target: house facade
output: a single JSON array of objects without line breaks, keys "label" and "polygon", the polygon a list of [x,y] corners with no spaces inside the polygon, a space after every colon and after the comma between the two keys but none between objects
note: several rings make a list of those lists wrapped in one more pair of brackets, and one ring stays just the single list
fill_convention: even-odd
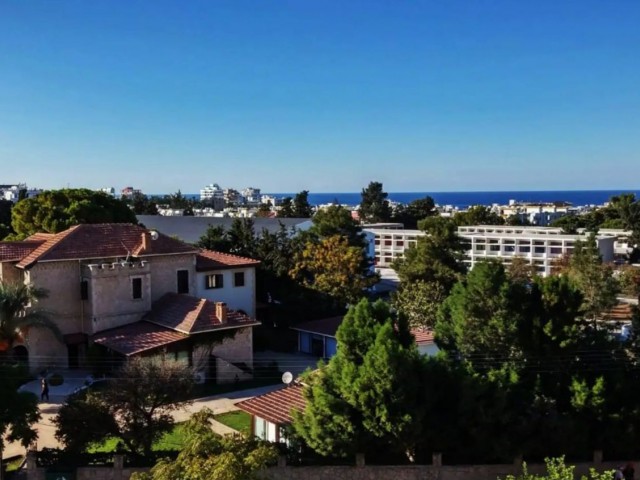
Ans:
[{"label": "house facade", "polygon": [[[232,290],[232,286],[218,289],[219,298],[212,294],[199,298],[198,276],[225,274],[229,268],[222,256],[216,264],[198,260],[216,255],[154,231],[132,224],[77,225],[57,234],[37,234],[21,242],[0,242],[0,280],[25,283],[46,291],[47,296],[34,305],[57,324],[64,338],[62,343],[48,330],[33,328],[23,333],[21,342],[13,347],[33,370],[51,367],[78,367],[86,365],[88,350],[94,344],[102,344],[114,354],[124,358],[132,354],[160,354],[170,348],[189,352],[188,362],[193,363],[196,350],[194,340],[206,334],[211,337],[214,331],[234,330],[235,336],[225,334],[223,343],[218,342],[217,351],[238,356],[224,359],[227,364],[243,363],[250,369],[252,362],[252,327],[258,323],[254,321],[255,306],[255,282],[246,282],[247,288]],[[255,260],[238,258],[233,260],[243,265],[246,276],[255,278]],[[118,349],[117,342],[100,341],[104,336],[126,338],[132,345]],[[172,321],[156,321],[164,311],[173,313]]]}]

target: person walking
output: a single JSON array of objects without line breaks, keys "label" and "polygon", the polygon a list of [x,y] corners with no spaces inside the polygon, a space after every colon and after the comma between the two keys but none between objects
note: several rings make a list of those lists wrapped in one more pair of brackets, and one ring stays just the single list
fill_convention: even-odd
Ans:
[{"label": "person walking", "polygon": [[46,401],[49,402],[49,385],[46,378],[42,378],[41,383],[41,401],[44,401],[46,397]]}]

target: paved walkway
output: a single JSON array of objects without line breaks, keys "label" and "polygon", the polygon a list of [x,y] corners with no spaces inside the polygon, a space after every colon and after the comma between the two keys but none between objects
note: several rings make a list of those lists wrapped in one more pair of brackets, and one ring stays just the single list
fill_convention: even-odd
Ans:
[{"label": "paved walkway", "polygon": [[[35,426],[38,433],[37,449],[61,447],[55,436],[55,427],[53,423],[53,419],[68,396],[84,384],[86,377],[70,378],[62,385],[57,387],[50,387],[50,401],[40,403],[41,420]],[[194,400],[192,404],[174,412],[174,419],[178,422],[186,421],[192,414],[207,406],[215,415],[239,409],[234,404],[246,399],[281,388],[280,384],[266,387],[262,387],[216,395]],[[5,443],[5,448],[3,452],[3,459],[25,454],[25,449],[18,443]],[[214,420],[212,428],[215,432],[221,434],[235,433],[233,429]],[[22,386],[21,390],[32,392],[40,396],[40,381],[36,380]]]}]

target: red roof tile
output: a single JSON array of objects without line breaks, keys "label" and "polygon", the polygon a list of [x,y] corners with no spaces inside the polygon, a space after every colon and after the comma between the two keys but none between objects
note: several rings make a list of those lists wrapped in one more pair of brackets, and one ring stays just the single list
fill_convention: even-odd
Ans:
[{"label": "red roof tile", "polygon": [[252,266],[254,267],[260,264],[260,261],[245,257],[214,251],[204,249],[199,252],[196,257],[196,270],[201,271],[216,270],[228,268],[234,268]]},{"label": "red roof tile", "polygon": [[630,304],[626,303],[620,303],[613,307],[610,311],[606,312],[602,315],[604,320],[615,321],[630,321],[633,319],[634,311],[634,306]]},{"label": "red roof tile", "polygon": [[153,304],[151,312],[145,317],[147,321],[188,334],[200,333],[219,329],[234,328],[241,328],[260,324],[248,316],[235,310],[227,310],[227,320],[224,324],[216,314],[216,303],[184,294],[167,293]]},{"label": "red roof tile", "polygon": [[130,356],[178,342],[187,339],[188,335],[157,325],[143,321],[104,331],[93,336],[93,341],[123,355]]},{"label": "red roof tile", "polygon": [[303,411],[306,405],[306,401],[303,395],[304,385],[297,383],[291,385],[272,392],[245,400],[236,404],[237,407],[253,415],[261,418],[275,424],[282,425],[291,423],[293,419],[291,412],[295,410],[299,411]]},{"label": "red roof tile", "polygon": [[414,336],[417,344],[425,344],[434,343],[434,333],[432,330],[424,329],[412,329],[411,332]]},{"label": "red roof tile", "polygon": [[40,241],[19,241],[15,242],[0,242],[0,262],[11,261],[19,261],[39,247],[44,242]]},{"label": "red roof tile", "polygon": [[55,234],[49,233],[36,233],[26,238],[25,241],[45,241],[55,236]]},{"label": "red roof tile", "polygon": [[[151,240],[149,231],[138,225],[124,224],[85,224],[75,226],[52,236],[19,262],[17,266],[21,268],[27,268],[39,261],[53,261],[83,259],[95,259],[119,257],[125,258],[130,255],[143,257],[149,255],[188,253],[196,253],[196,249],[188,244],[159,233],[156,240]],[[143,239],[143,235],[147,235],[145,248]]]}]

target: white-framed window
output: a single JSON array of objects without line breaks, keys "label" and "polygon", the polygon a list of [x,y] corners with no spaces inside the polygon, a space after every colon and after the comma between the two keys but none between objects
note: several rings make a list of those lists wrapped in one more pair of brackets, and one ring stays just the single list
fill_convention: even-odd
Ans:
[{"label": "white-framed window", "polygon": [[245,272],[235,272],[234,275],[234,286],[237,287],[241,287],[245,286]]},{"label": "white-framed window", "polygon": [[205,276],[205,289],[216,289],[223,288],[224,283],[222,274],[211,274]]}]

